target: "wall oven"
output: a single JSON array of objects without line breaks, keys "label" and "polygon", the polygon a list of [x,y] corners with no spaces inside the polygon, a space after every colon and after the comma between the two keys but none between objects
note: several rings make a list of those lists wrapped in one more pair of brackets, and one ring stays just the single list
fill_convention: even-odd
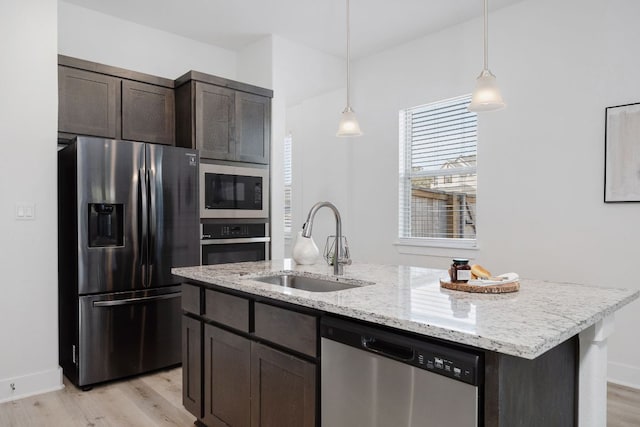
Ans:
[{"label": "wall oven", "polygon": [[203,223],[202,228],[201,253],[201,265],[209,265],[227,263],[266,260],[270,258],[269,248],[270,242],[268,223]]},{"label": "wall oven", "polygon": [[269,218],[269,168],[234,166],[200,163],[200,218]]}]

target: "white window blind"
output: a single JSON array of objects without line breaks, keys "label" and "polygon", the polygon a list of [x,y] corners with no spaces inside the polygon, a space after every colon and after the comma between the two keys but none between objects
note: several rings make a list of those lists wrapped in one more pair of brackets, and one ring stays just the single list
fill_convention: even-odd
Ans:
[{"label": "white window blind", "polygon": [[291,210],[292,202],[292,137],[289,133],[284,140],[284,232],[285,238],[291,238],[292,222],[292,208]]},{"label": "white window blind", "polygon": [[472,96],[468,95],[408,109],[400,111],[399,218],[399,240],[450,240],[475,242],[476,232],[476,200],[477,176],[476,172],[477,114],[466,110]]}]

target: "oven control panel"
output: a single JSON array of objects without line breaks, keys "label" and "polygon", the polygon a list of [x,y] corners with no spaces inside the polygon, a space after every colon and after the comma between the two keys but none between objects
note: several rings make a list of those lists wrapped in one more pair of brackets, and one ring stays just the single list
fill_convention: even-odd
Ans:
[{"label": "oven control panel", "polygon": [[248,224],[202,224],[202,240],[217,239],[243,238],[260,237],[266,237],[266,225],[263,223],[250,223]]}]

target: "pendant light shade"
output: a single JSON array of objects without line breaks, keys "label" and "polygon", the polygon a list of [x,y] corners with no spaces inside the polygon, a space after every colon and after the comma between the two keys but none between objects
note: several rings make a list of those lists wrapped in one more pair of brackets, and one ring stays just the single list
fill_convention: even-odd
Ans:
[{"label": "pendant light shade", "polygon": [[468,107],[469,111],[477,112],[494,111],[504,108],[506,106],[496,82],[496,78],[488,68],[488,0],[484,0],[484,67],[477,79],[476,86],[472,95],[472,100]]},{"label": "pendant light shade", "polygon": [[341,137],[348,137],[361,136],[362,132],[353,110],[350,105],[350,34],[349,11],[349,0],[346,0],[347,35],[347,104],[342,113],[336,136]]},{"label": "pendant light shade", "polygon": [[472,100],[468,107],[470,111],[478,112],[487,111],[493,111],[501,109],[506,106],[496,82],[495,76],[487,69],[484,69],[478,77],[476,82],[476,86],[472,95]]},{"label": "pendant light shade", "polygon": [[342,137],[361,136],[362,132],[354,112],[349,106],[344,109],[339,123],[338,130],[336,135]]}]

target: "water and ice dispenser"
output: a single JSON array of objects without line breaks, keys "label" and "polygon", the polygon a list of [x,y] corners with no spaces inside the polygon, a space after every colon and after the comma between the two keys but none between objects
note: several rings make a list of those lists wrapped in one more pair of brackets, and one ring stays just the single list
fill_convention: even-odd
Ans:
[{"label": "water and ice dispenser", "polygon": [[88,211],[89,243],[89,247],[114,247],[123,246],[124,242],[124,227],[123,220],[124,208],[123,204],[95,203],[90,203]]}]

